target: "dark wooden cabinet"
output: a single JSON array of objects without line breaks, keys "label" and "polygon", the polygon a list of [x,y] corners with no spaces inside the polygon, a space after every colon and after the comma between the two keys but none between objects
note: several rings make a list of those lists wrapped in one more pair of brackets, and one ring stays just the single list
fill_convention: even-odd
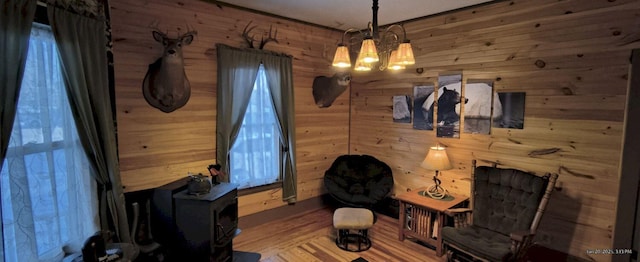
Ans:
[{"label": "dark wooden cabinet", "polygon": [[173,196],[175,203],[175,218],[181,245],[181,254],[189,261],[232,261],[233,248],[232,243],[233,237],[239,233],[238,224],[238,213],[237,184],[222,183],[213,186],[209,193],[200,195],[191,195],[185,190],[178,193]]}]

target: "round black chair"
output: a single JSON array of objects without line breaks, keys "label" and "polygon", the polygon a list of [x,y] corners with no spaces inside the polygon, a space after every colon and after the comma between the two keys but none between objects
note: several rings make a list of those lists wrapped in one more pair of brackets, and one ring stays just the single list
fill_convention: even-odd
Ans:
[{"label": "round black chair", "polygon": [[384,199],[390,194],[393,187],[393,178],[391,169],[388,165],[372,156],[368,155],[342,155],[337,158],[325,173],[324,178],[324,184],[330,196],[347,207],[359,207],[371,209],[379,202]]}]

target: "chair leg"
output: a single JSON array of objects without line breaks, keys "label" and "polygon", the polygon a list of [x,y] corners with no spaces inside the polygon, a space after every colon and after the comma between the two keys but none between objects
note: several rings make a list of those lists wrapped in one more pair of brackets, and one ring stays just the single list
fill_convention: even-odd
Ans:
[{"label": "chair leg", "polygon": [[336,242],[336,245],[342,249],[347,250],[348,250],[349,242],[350,241],[349,236],[349,230],[347,229],[339,229],[338,231],[338,235],[335,242]]},{"label": "chair leg", "polygon": [[368,230],[366,229],[362,230],[358,230],[354,233],[347,229],[339,229],[335,242],[338,247],[344,250],[352,252],[359,252],[367,250],[371,247],[371,242],[368,236]]},{"label": "chair leg", "polygon": [[[135,248],[138,250],[138,256],[142,259],[154,259],[154,261],[164,261],[164,255],[161,250],[162,246],[153,240],[151,230],[151,216],[150,201],[147,200],[144,207],[144,214],[141,215],[140,204],[137,202],[132,203],[133,219],[133,223],[131,231],[131,238]],[[138,238],[140,233],[144,233],[144,238],[145,242],[141,243],[138,243]],[[141,229],[140,223],[144,223],[146,227]]]},{"label": "chair leg", "polygon": [[463,252],[446,244],[443,244],[444,253],[446,254],[448,262],[488,262],[488,261],[480,259],[470,255],[468,256]]},{"label": "chair leg", "polygon": [[361,241],[362,239],[364,242],[363,244],[365,245],[364,248],[359,248],[359,250],[363,250],[361,251],[368,250],[371,246],[372,245],[371,241],[368,236],[368,229],[362,229],[364,230],[360,230]]},{"label": "chair leg", "polygon": [[139,212],[140,212],[139,208],[139,204],[136,202],[135,202],[133,203],[132,204],[133,219],[132,223],[131,234],[130,236],[132,241],[134,245],[137,245],[137,241],[136,243],[137,237],[137,233],[139,218]]},{"label": "chair leg", "polygon": [[[357,250],[362,250],[362,246],[361,245],[363,241],[362,237],[358,236],[357,238],[356,236],[358,246]],[[359,234],[362,234],[360,230]]]}]

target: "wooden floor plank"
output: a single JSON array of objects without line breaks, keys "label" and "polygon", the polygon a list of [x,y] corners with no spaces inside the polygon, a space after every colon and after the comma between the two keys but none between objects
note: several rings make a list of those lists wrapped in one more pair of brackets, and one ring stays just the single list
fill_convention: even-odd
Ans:
[{"label": "wooden floor plank", "polygon": [[438,262],[446,261],[445,257],[437,257],[434,250],[409,240],[398,241],[397,224],[399,220],[382,215],[378,215],[377,220],[373,227],[368,231],[373,245],[369,250],[361,252],[350,252],[342,250],[335,245],[336,232],[333,228],[332,223],[333,210],[329,208],[324,208],[273,221],[251,228],[242,228],[242,233],[234,239],[234,250],[261,253],[261,261],[268,262],[296,262],[301,261],[348,262],[361,257],[371,262],[380,261],[405,261],[410,262],[415,261]]}]

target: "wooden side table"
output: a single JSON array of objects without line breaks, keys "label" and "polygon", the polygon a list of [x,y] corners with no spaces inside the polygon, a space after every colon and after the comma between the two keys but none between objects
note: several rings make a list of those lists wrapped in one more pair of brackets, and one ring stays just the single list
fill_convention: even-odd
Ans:
[{"label": "wooden side table", "polygon": [[399,202],[399,240],[402,241],[407,237],[415,238],[435,247],[437,256],[442,256],[443,252],[441,230],[446,221],[444,211],[448,209],[461,206],[467,202],[468,197],[460,195],[450,194],[446,198],[439,200],[420,194],[427,188],[422,188],[398,195],[396,198]]}]

